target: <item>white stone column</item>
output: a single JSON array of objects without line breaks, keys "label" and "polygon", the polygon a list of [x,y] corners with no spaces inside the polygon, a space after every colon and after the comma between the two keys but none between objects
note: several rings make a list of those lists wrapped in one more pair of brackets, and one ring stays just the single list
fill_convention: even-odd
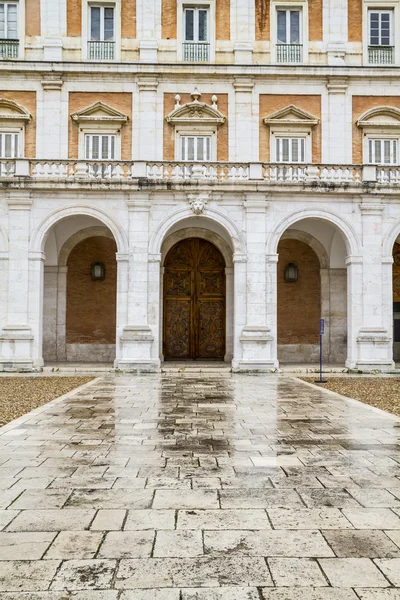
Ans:
[{"label": "white stone column", "polygon": [[322,98],[324,103],[326,97],[328,106],[322,106],[322,162],[334,164],[352,164],[352,145],[343,143],[352,137],[351,126],[352,121],[351,114],[352,109],[351,104],[351,96],[347,95],[348,85],[347,80],[342,78],[338,79],[332,77],[327,84],[328,96]]},{"label": "white stone column", "polygon": [[235,64],[251,64],[253,59],[252,57],[255,37],[255,7],[254,2],[239,0],[231,0],[230,6],[231,14],[231,39],[234,43]]},{"label": "white stone column", "polygon": [[[231,160],[239,162],[257,162],[259,153],[258,142],[258,136],[256,140],[253,113],[253,93],[254,83],[251,79],[245,78],[235,78],[233,85],[235,92],[235,128],[236,132],[235,149],[235,153]],[[258,126],[258,120],[256,120],[256,129]]]},{"label": "white stone column", "polygon": [[158,40],[161,38],[161,0],[137,0],[136,4],[137,26],[137,37],[139,41],[140,59],[141,61],[157,63]]},{"label": "white stone column", "polygon": [[67,358],[66,345],[66,323],[67,301],[67,282],[68,266],[58,266],[57,285],[57,362],[66,362]]},{"label": "white stone column", "polygon": [[159,367],[159,361],[152,359],[154,340],[153,332],[148,323],[149,270],[148,262],[149,222],[151,204],[149,194],[133,194],[127,202],[129,214],[129,247],[127,321],[121,339],[122,353],[118,360],[118,366],[125,369],[153,371]]},{"label": "white stone column", "polygon": [[383,311],[385,290],[383,290],[382,245],[382,216],[385,206],[376,198],[364,197],[360,206],[362,221],[363,255],[362,286],[362,323],[357,340],[358,347],[357,368],[362,370],[389,369],[394,367],[392,356],[392,339],[391,330],[387,330]]},{"label": "white stone column", "polygon": [[66,0],[41,0],[41,33],[43,38],[44,56],[44,60],[53,61],[57,61],[62,60],[62,37],[66,36]]},{"label": "white stone column", "polygon": [[143,77],[137,82],[139,93],[139,110],[137,113],[135,125],[137,134],[139,154],[133,158],[142,161],[163,160],[163,146],[161,137],[163,128],[162,123],[158,123],[157,96],[158,80],[151,76],[147,78]]},{"label": "white stone column", "polygon": [[323,39],[327,47],[328,61],[329,65],[345,65],[346,43],[348,40],[348,4],[347,0],[323,0],[323,25],[324,23]]},{"label": "white stone column", "polygon": [[123,340],[125,328],[128,324],[128,306],[129,284],[129,254],[121,253],[116,253],[117,269],[117,304],[116,327],[116,357],[114,365],[118,369],[120,359],[123,357]]},{"label": "white stone column", "polygon": [[275,368],[275,360],[271,359],[273,337],[267,325],[267,301],[266,278],[265,246],[266,242],[266,212],[268,205],[262,193],[246,194],[245,208],[246,216],[247,253],[246,288],[246,324],[242,331],[240,339],[242,344],[243,354],[240,364],[240,370],[249,370],[268,371]]},{"label": "white stone column", "polygon": [[29,251],[30,229],[30,212],[32,204],[30,193],[22,190],[9,191],[8,204],[8,211],[9,223],[8,227],[9,243],[8,278],[7,315],[7,320],[0,337],[0,370],[33,370],[32,349],[33,336],[28,313],[29,283]]},{"label": "white stone column", "polygon": [[224,358],[225,362],[231,362],[233,358],[234,338],[234,270],[231,266],[225,269],[226,285],[226,352]]},{"label": "white stone column", "polygon": [[346,257],[347,275],[347,329],[348,333],[347,352],[347,358],[345,366],[350,369],[355,369],[357,365],[358,351],[357,339],[362,323],[362,310],[363,306],[362,295],[363,273],[363,256],[350,255]]},{"label": "white stone column", "polygon": [[277,267],[279,256],[278,254],[270,254],[265,256],[266,268],[266,295],[267,313],[266,322],[269,333],[272,339],[270,345],[270,359],[274,369],[279,369],[278,352],[277,312]]},{"label": "white stone column", "polygon": [[246,324],[246,303],[247,299],[246,290],[246,266],[247,258],[245,254],[236,253],[233,255],[234,271],[234,325],[232,370],[236,371],[242,370],[241,369],[243,354],[243,349],[241,341],[242,332]]},{"label": "white stone column", "polygon": [[160,268],[161,262],[161,254],[151,254],[148,258],[148,324],[152,332],[154,340],[151,357],[159,364],[163,358],[162,353],[162,322],[163,300],[162,281],[163,269]]},{"label": "white stone column", "polygon": [[65,158],[62,154],[62,125],[63,121],[62,100],[62,90],[63,82],[59,75],[52,76],[47,74],[42,81],[42,95],[41,100],[38,104],[37,127],[38,125],[38,139],[37,158],[52,159],[58,159]]}]

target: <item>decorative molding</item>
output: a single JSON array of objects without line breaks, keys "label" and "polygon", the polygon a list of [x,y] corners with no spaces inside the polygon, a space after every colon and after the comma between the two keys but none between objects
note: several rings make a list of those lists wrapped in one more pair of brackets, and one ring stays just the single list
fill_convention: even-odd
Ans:
[{"label": "decorative molding", "polygon": [[64,82],[61,74],[44,73],[41,83],[43,90],[48,91],[54,90],[55,91],[61,91]]},{"label": "decorative molding", "polygon": [[381,106],[370,109],[362,114],[356,122],[356,125],[361,128],[369,127],[374,128],[389,128],[396,131],[400,131],[400,109],[390,106]]},{"label": "decorative molding", "polygon": [[129,120],[128,116],[116,109],[100,101],[90,105],[83,109],[72,114],[71,116],[72,120],[78,123],[98,122],[117,123],[121,125],[125,124]]},{"label": "decorative molding", "polygon": [[235,92],[240,93],[240,92],[245,93],[250,93],[253,91],[254,85],[254,81],[250,79],[244,78],[235,78],[233,84],[233,86],[235,90]]},{"label": "decorative molding", "polygon": [[340,78],[336,79],[335,78],[331,79],[328,79],[328,83],[327,83],[326,87],[330,95],[339,94],[344,94],[347,92],[348,86],[348,79],[346,78]]},{"label": "decorative molding", "polygon": [[170,124],[175,126],[182,125],[191,125],[195,123],[199,124],[216,125],[221,125],[226,122],[226,118],[218,109],[218,98],[214,94],[212,97],[212,106],[199,101],[201,94],[196,88],[191,95],[194,101],[181,105],[180,102],[181,98],[178,93],[175,97],[175,102],[176,102],[174,110],[166,117],[166,121]]},{"label": "decorative molding", "polygon": [[21,121],[31,121],[32,117],[25,107],[11,100],[4,98],[0,98],[0,120]]},{"label": "decorative molding", "polygon": [[294,126],[299,125],[314,127],[319,123],[319,119],[304,110],[299,108],[292,104],[271,114],[263,119],[263,123],[267,126],[286,125]]},{"label": "decorative molding", "polygon": [[209,193],[203,193],[201,194],[188,194],[187,197],[191,208],[193,213],[197,216],[199,216],[203,214],[207,206],[209,198]]}]

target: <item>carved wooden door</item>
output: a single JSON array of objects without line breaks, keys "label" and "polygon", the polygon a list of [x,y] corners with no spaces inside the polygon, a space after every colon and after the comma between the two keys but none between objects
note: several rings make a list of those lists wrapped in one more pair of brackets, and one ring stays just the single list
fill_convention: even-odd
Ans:
[{"label": "carved wooden door", "polygon": [[197,238],[190,238],[177,243],[169,252],[165,262],[164,285],[164,358],[169,359],[223,359],[225,352],[225,263],[220,251],[208,241]]}]

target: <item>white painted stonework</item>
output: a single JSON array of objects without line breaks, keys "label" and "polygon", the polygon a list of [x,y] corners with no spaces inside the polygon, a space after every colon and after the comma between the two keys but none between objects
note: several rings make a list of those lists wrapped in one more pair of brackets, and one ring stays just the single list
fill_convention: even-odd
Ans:
[{"label": "white painted stonework", "polygon": [[[249,0],[231,2],[231,40],[212,48],[217,64],[181,64],[177,40],[161,40],[161,0],[137,0],[137,38],[118,46],[118,62],[82,62],[81,39],[66,37],[66,8],[64,0],[42,0],[42,37],[20,52],[21,61],[0,61],[1,89],[10,92],[36,91],[36,159],[0,159],[0,371],[39,371],[46,362],[113,361],[116,369],[158,371],[162,362],[163,293],[163,261],[172,244],[188,237],[202,237],[216,244],[226,262],[226,359],[235,371],[274,371],[281,362],[317,362],[318,345],[281,345],[277,333],[277,249],[281,238],[302,240],[314,249],[321,267],[321,316],[326,322],[324,357],[327,361],[366,371],[393,369],[393,325],[392,250],[400,234],[400,166],[352,165],[352,95],[400,97],[400,76],[395,65],[382,68],[365,65],[361,45],[349,43],[343,29],[347,23],[347,0],[324,2],[324,39],[322,45],[308,44],[306,65],[273,65],[273,43],[255,42],[254,5]],[[95,233],[116,239],[118,267],[116,345],[66,344],[67,256],[77,242]],[[163,161],[164,94],[192,94],[196,87],[203,95],[228,95],[229,110],[219,121],[228,124],[229,161],[188,163]],[[259,162],[260,125],[267,116],[259,113],[259,98],[261,94],[321,95],[322,163],[298,165]],[[81,144],[78,156],[68,160],[68,135],[72,117],[67,100],[71,91],[91,94],[94,106],[98,92],[126,92],[132,94],[132,160],[86,162]],[[367,133],[388,125],[360,123]],[[115,133],[128,116],[120,114]],[[317,121],[308,124],[309,135]]]}]

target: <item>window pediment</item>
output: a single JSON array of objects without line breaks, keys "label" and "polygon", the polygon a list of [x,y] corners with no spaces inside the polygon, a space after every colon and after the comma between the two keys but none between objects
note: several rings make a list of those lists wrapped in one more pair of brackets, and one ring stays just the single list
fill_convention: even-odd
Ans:
[{"label": "window pediment", "polygon": [[116,109],[102,102],[97,102],[83,109],[72,114],[71,117],[74,121],[80,124],[99,123],[106,123],[122,125],[126,123],[130,119],[127,115]]},{"label": "window pediment", "polygon": [[375,128],[377,129],[388,128],[392,130],[400,131],[400,110],[394,107],[386,106],[381,106],[369,110],[362,114],[356,123],[359,128]]},{"label": "window pediment", "polygon": [[193,101],[183,105],[179,104],[181,99],[179,95],[174,96],[176,103],[174,110],[166,117],[166,121],[172,125],[214,125],[219,126],[226,122],[226,118],[218,109],[218,100],[215,94],[212,98],[212,106],[199,101],[201,95],[196,89],[192,94]]},{"label": "window pediment", "polygon": [[302,126],[314,127],[319,123],[319,119],[307,112],[293,105],[290,105],[273,113],[263,119],[264,124],[267,126]]},{"label": "window pediment", "polygon": [[25,107],[22,106],[13,101],[4,98],[0,98],[0,121],[8,121],[13,122],[30,121],[32,117]]}]

